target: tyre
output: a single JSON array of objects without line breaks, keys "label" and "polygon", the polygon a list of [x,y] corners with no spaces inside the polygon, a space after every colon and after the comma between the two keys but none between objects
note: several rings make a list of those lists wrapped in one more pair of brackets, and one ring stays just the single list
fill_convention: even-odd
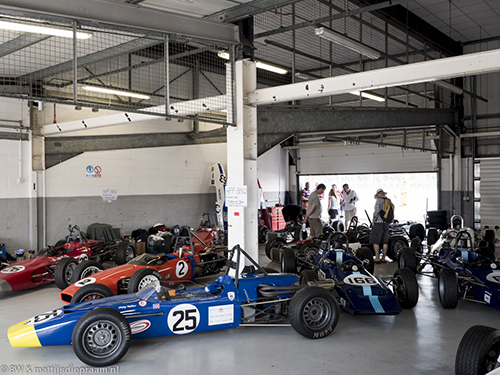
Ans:
[{"label": "tyre", "polygon": [[73,273],[78,264],[77,260],[73,258],[65,257],[60,260],[56,265],[55,272],[55,277],[54,275],[56,286],[61,289],[64,289],[70,285],[71,283]]},{"label": "tyre", "polygon": [[445,218],[446,220],[447,215],[447,211],[445,210],[430,210],[432,211],[427,211],[427,216],[430,218]]},{"label": "tyre", "polygon": [[1,269],[9,265],[8,261],[7,260],[7,259],[2,256],[0,256],[0,269]]},{"label": "tyre", "polygon": [[302,272],[301,273],[299,277],[299,284],[302,285],[307,285],[308,283],[309,282],[318,280],[317,272],[313,270],[306,270]]},{"label": "tyre", "polygon": [[411,240],[410,247],[415,250],[415,252],[422,254],[423,253],[422,240],[418,237],[416,237]]},{"label": "tyre", "polygon": [[434,228],[442,230],[445,230],[449,227],[447,222],[438,223],[430,222],[426,222],[426,227],[429,228]]},{"label": "tyre", "polygon": [[490,327],[477,325],[469,328],[462,338],[457,351],[455,362],[455,375],[482,375],[488,373],[494,369],[500,353],[500,330]]},{"label": "tyre", "polygon": [[266,243],[265,248],[265,253],[268,258],[268,259],[273,260],[271,256],[271,249],[275,247],[280,248],[287,244],[286,243],[285,239],[281,238],[282,237],[278,237]]},{"label": "tyre", "polygon": [[115,260],[118,265],[121,265],[126,263],[133,259],[136,255],[135,248],[132,244],[128,242],[124,242],[124,243],[119,244],[115,255]]},{"label": "tyre", "polygon": [[295,242],[302,241],[306,239],[308,235],[306,230],[301,226],[297,226],[295,229],[294,234],[294,240]]},{"label": "tyre", "polygon": [[410,269],[406,268],[400,268],[395,271],[393,278],[394,286],[394,293],[402,309],[410,309],[416,306],[419,296],[419,290],[417,281],[414,273]]},{"label": "tyre", "polygon": [[79,264],[75,268],[71,279],[70,284],[72,284],[80,280],[90,276],[105,269],[102,264],[96,261],[84,261]]},{"label": "tyre", "polygon": [[356,253],[356,257],[363,262],[363,265],[366,271],[373,274],[374,270],[374,262],[373,255],[370,249],[366,247],[362,247],[358,249]]},{"label": "tyre", "polygon": [[483,237],[486,242],[487,242],[487,246],[488,246],[494,254],[495,250],[495,231],[490,229],[486,229],[484,232],[484,236]]},{"label": "tyre", "polygon": [[263,225],[260,225],[258,229],[258,240],[259,244],[263,244],[266,243],[266,236],[269,230],[268,230],[267,226]]},{"label": "tyre", "polygon": [[432,227],[428,229],[427,236],[427,245],[430,246],[436,243],[438,239],[438,232],[437,228]]},{"label": "tyre", "polygon": [[286,249],[282,249],[281,266],[281,271],[284,273],[295,273],[297,272],[297,268],[295,254],[293,250],[292,249],[288,249],[284,248]]},{"label": "tyre", "polygon": [[153,286],[158,293],[163,285],[164,287],[164,281],[160,273],[154,269],[148,268],[143,268],[134,272],[129,281],[128,288],[128,293],[135,293],[149,286]]},{"label": "tyre", "polygon": [[387,255],[390,259],[394,260],[398,260],[402,249],[405,247],[408,247],[408,242],[405,238],[400,236],[396,236],[396,237],[389,238],[388,245],[388,250]]},{"label": "tyre", "polygon": [[414,223],[410,225],[409,232],[409,238],[412,239],[419,237],[422,241],[423,240],[425,236],[425,229],[423,225],[419,223]]},{"label": "tyre", "polygon": [[300,290],[293,296],[289,306],[289,313],[288,317],[291,324],[295,331],[306,338],[315,339],[326,337],[334,330],[338,322],[340,313],[338,305],[332,294],[323,288],[312,286],[307,286]]},{"label": "tyre", "polygon": [[406,268],[410,269],[413,273],[417,273],[417,260],[416,253],[414,249],[408,247],[404,247],[401,252],[398,262],[399,268]]},{"label": "tyre", "polygon": [[299,250],[299,254],[303,255],[308,262],[313,262],[315,257],[319,252],[319,245],[316,243],[308,243],[303,245],[302,245]]},{"label": "tyre", "polygon": [[130,344],[131,336],[130,326],[126,318],[117,311],[109,308],[98,308],[87,313],[81,318],[77,322],[73,331],[72,340],[72,346],[77,357],[83,362],[91,366],[98,367],[113,365],[119,361],[127,352]]},{"label": "tyre", "polygon": [[439,272],[438,283],[438,289],[440,302],[443,308],[448,309],[453,309],[457,306],[459,298],[459,290],[458,279],[455,271],[449,268],[444,268]]},{"label": "tyre", "polygon": [[332,228],[337,232],[344,232],[345,226],[344,228],[344,224],[342,220],[335,220],[332,224]]},{"label": "tyre", "polygon": [[109,297],[114,295],[113,291],[107,286],[102,284],[97,283],[95,284],[89,284],[82,287],[78,289],[71,299],[71,303],[78,303],[98,299]]}]

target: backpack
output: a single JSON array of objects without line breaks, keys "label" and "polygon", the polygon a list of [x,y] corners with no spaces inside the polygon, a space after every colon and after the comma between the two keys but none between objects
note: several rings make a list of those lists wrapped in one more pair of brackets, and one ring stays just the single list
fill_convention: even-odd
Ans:
[{"label": "backpack", "polygon": [[384,203],[382,209],[379,213],[384,222],[388,223],[392,223],[394,219],[394,205],[390,199],[388,198],[382,198],[384,199]]}]

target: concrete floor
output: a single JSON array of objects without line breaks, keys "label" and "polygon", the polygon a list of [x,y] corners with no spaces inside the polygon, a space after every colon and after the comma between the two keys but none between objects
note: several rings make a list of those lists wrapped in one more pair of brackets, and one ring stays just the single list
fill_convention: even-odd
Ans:
[{"label": "concrete floor", "polygon": [[[240,375],[273,374],[301,375],[306,374],[347,374],[422,375],[453,374],[456,349],[463,334],[471,325],[478,324],[489,325],[500,328],[500,312],[479,304],[461,301],[455,310],[445,310],[440,307],[437,292],[437,280],[419,275],[420,295],[418,305],[412,310],[407,310],[398,316],[353,316],[342,310],[338,326],[330,336],[319,340],[309,340],[299,335],[290,327],[242,327],[231,330],[137,341],[133,341],[127,354],[118,364],[109,368],[109,372],[124,374],[198,374],[215,375],[235,373]],[[70,346],[35,348],[12,348],[8,342],[7,330],[10,325],[62,305],[58,297],[59,290],[53,283],[33,290],[0,294],[0,373],[14,373],[2,365],[14,365],[25,366],[24,374],[38,366],[45,366],[45,373],[57,373],[57,368],[75,367],[77,371],[88,367],[78,360]],[[395,262],[376,266],[375,274],[383,277],[392,275],[396,268]],[[268,265],[268,260],[260,249],[261,265]],[[16,373],[23,373],[18,366]],[[278,269],[277,264],[269,265]]]}]

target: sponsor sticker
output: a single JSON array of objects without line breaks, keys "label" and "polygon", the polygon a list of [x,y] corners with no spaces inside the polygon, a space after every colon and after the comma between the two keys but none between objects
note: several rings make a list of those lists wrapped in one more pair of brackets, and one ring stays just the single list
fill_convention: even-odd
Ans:
[{"label": "sponsor sticker", "polygon": [[131,333],[133,334],[137,334],[146,330],[151,326],[151,322],[148,320],[138,320],[140,321],[136,321],[130,324]]},{"label": "sponsor sticker", "polygon": [[153,303],[153,309],[160,309],[160,304],[159,303],[155,303],[154,305]]},{"label": "sponsor sticker", "polygon": [[226,305],[215,306],[209,307],[209,325],[217,325],[224,324],[233,323],[234,319],[234,305],[230,304]]},{"label": "sponsor sticker", "polygon": [[491,300],[491,293],[487,292],[485,292],[484,299],[484,301],[488,304],[490,304]]},{"label": "sponsor sticker", "polygon": [[138,304],[140,305],[138,306],[145,307],[147,305],[147,301],[140,300]]},{"label": "sponsor sticker", "polygon": [[232,292],[228,292],[228,297],[230,301],[233,301],[235,298],[235,293],[231,291]]},{"label": "sponsor sticker", "polygon": [[80,280],[73,285],[76,287],[83,287],[83,286],[95,283],[96,279],[92,277],[88,277]]}]

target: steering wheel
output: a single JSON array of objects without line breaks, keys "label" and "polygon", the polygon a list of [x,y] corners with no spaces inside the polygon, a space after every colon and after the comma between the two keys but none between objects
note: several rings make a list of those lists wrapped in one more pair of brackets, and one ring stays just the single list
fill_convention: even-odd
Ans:
[{"label": "steering wheel", "polygon": [[355,265],[359,270],[359,267],[357,263],[353,260],[346,260],[345,263],[344,261],[340,267],[340,269],[343,271],[350,271],[352,270],[357,271],[357,269],[353,269]]}]

